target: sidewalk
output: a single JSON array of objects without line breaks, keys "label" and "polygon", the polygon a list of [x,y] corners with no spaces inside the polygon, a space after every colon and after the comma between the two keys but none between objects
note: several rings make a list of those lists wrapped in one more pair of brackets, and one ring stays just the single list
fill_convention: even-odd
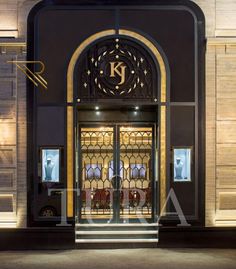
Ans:
[{"label": "sidewalk", "polygon": [[207,269],[236,269],[236,249],[223,249],[166,249],[119,249],[117,250],[82,250],[60,251],[36,251],[14,252],[0,252],[0,269],[42,269],[46,268],[65,269],[119,269],[158,269],[194,269],[198,268]]}]

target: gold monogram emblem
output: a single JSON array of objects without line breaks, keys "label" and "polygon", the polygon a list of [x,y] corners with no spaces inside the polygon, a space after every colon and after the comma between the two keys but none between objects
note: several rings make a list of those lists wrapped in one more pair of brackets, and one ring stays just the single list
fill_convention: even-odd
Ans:
[{"label": "gold monogram emblem", "polygon": [[[83,94],[97,96],[103,98],[103,96],[113,96],[117,98],[133,95],[134,91],[139,92],[147,92],[147,96],[149,93],[149,86],[146,84],[151,84],[152,80],[149,73],[152,68],[152,60],[148,61],[147,57],[145,57],[141,47],[137,44],[133,45],[129,42],[132,42],[121,38],[109,39],[93,46],[86,54],[86,68],[83,72],[81,85]],[[95,89],[95,91],[91,91],[91,89]]]},{"label": "gold monogram emblem", "polygon": [[126,71],[127,66],[122,62],[110,62],[110,77],[116,77],[117,74],[120,78],[120,83],[119,81],[118,85],[121,85],[125,83],[126,75],[125,77]]},{"label": "gold monogram emblem", "polygon": [[[43,62],[41,61],[9,61],[6,63],[10,63],[15,64],[18,69],[37,87],[40,85],[46,89],[47,89],[47,82],[42,76],[43,71],[44,73],[45,67],[45,66]],[[41,67],[40,68],[40,70],[35,72],[31,70],[27,67],[27,64],[30,64]]]}]

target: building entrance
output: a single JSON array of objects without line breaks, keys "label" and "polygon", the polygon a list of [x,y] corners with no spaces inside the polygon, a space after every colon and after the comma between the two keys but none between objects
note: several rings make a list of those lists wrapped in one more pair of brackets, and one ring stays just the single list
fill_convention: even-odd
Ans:
[{"label": "building entrance", "polygon": [[[86,223],[90,221],[112,223],[143,222],[143,221],[152,222],[156,211],[157,206],[156,199],[157,179],[156,140],[156,123],[136,122],[121,123],[98,122],[89,124],[80,123],[78,127],[78,186],[80,195],[77,204],[78,221]],[[128,114],[133,112],[126,112]]]}]

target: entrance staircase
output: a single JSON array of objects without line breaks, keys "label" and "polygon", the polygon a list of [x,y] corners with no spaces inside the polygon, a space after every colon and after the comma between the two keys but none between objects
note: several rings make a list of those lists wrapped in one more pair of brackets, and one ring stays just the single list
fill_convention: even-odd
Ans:
[{"label": "entrance staircase", "polygon": [[108,224],[81,224],[77,223],[75,227],[75,243],[78,244],[91,244],[89,245],[96,244],[115,244],[119,243],[120,244],[125,243],[138,245],[141,244],[149,245],[147,244],[153,245],[158,243],[158,235],[159,229],[157,223],[120,223],[114,224],[116,223]]}]

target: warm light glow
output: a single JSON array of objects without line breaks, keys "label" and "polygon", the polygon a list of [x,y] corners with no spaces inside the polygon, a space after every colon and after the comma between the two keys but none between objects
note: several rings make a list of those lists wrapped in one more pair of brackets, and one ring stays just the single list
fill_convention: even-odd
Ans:
[{"label": "warm light glow", "polygon": [[0,144],[2,145],[6,144],[7,139],[9,136],[9,129],[7,125],[5,123],[3,127],[2,125],[0,128]]},{"label": "warm light glow", "polygon": [[103,126],[103,127],[98,128],[100,129],[95,129],[95,131],[99,130],[97,131],[102,132],[103,137],[105,135],[109,135],[105,132],[111,132],[112,130],[112,128],[111,127],[107,127]]},{"label": "warm light glow", "polygon": [[96,105],[95,110],[99,110],[99,106],[97,106]]},{"label": "warm light glow", "polygon": [[18,33],[17,28],[18,28],[17,23],[17,15],[16,6],[11,4],[10,3],[11,8],[9,7],[11,9],[2,10],[1,14],[0,27],[0,37],[18,37]]},{"label": "warm light glow", "polygon": [[0,38],[17,38],[18,36],[18,31],[14,30],[10,31],[1,31],[0,29]]},{"label": "warm light glow", "polygon": [[[17,226],[17,222],[16,213],[14,212],[1,212],[0,215],[0,228],[16,228]],[[1,194],[1,197],[11,196],[13,195],[5,194],[7,195]]]},{"label": "warm light glow", "polygon": [[0,222],[0,228],[16,228],[17,226],[16,222]]},{"label": "warm light glow", "polygon": [[16,125],[13,123],[7,123],[3,120],[0,120],[0,145],[11,145],[16,143]]},{"label": "warm light glow", "polygon": [[217,219],[215,222],[215,226],[218,227],[235,227],[236,225],[236,221],[224,220],[217,221]]}]

